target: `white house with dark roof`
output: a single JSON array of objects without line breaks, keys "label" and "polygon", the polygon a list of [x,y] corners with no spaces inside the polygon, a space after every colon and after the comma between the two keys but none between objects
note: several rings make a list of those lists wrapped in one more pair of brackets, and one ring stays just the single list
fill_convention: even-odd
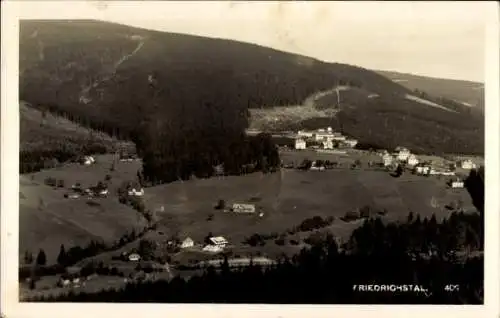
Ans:
[{"label": "white house with dark roof", "polygon": [[133,187],[128,190],[128,195],[131,196],[139,196],[139,197],[144,195],[144,189],[141,187]]},{"label": "white house with dark roof", "polygon": [[216,236],[218,237],[212,237],[209,239],[212,244],[213,245],[217,246],[224,247],[228,244],[228,242],[225,238],[221,236]]}]

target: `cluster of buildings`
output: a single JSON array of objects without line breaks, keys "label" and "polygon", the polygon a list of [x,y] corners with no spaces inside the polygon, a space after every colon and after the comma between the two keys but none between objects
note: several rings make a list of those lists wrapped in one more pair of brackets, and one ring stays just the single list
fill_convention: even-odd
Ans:
[{"label": "cluster of buildings", "polygon": [[[397,147],[392,154],[385,150],[381,151],[380,154],[382,158],[383,165],[386,167],[392,167],[394,164],[403,163],[407,164],[413,171],[416,175],[431,175],[456,176],[456,171],[451,171],[458,167],[464,170],[476,169],[477,165],[470,159],[460,160],[450,164],[450,168],[442,168],[434,167],[431,162],[420,162],[416,155],[411,153],[406,147]],[[448,185],[452,188],[464,188],[464,182],[460,178],[456,177],[449,180]]]},{"label": "cluster of buildings", "polygon": [[71,188],[72,192],[68,193],[65,194],[65,197],[71,199],[76,199],[82,196],[82,195],[86,195],[89,197],[107,197],[109,193],[108,186],[104,183],[100,182],[95,186],[94,186],[87,188],[83,188],[78,184],[74,184]]},{"label": "cluster of buildings", "polygon": [[389,167],[397,163],[405,163],[411,167],[415,167],[419,164],[419,160],[416,155],[411,153],[410,150],[404,147],[397,147],[391,155],[387,150],[383,150],[379,153],[381,154],[384,167]]},{"label": "cluster of buildings", "polygon": [[320,143],[323,149],[334,149],[336,145],[343,147],[353,148],[357,145],[358,141],[354,139],[350,139],[338,132],[334,132],[330,126],[326,129],[319,129],[316,131],[310,131],[302,130],[297,132],[295,139],[295,149],[301,150],[302,149],[307,149],[307,142],[315,144]]}]

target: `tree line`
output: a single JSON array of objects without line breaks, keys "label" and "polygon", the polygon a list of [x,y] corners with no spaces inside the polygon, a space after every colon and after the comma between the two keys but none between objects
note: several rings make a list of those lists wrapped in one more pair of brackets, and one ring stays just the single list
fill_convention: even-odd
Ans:
[{"label": "tree line", "polygon": [[[248,268],[231,270],[226,259],[220,270],[210,267],[201,274],[186,280],[177,277],[170,281],[160,281],[145,283],[131,283],[120,289],[111,289],[92,294],[88,293],[75,294],[71,292],[65,295],[36,298],[35,301],[110,302],[122,302],[211,303],[310,303],[314,304],[329,303],[365,304],[375,303],[416,304],[481,304],[483,300],[483,258],[481,252],[475,256],[466,253],[461,259],[457,255],[467,247],[478,249],[477,237],[466,233],[478,233],[482,227],[479,214],[454,213],[440,223],[433,218],[421,220],[419,216],[409,215],[405,222],[385,224],[378,218],[368,220],[359,229],[355,230],[344,249],[340,249],[332,235],[315,241],[311,248],[305,248],[296,256],[283,258],[275,265],[264,268],[251,264]],[[428,293],[400,293],[396,292],[376,293],[359,293],[352,289],[354,284],[417,284],[427,289]],[[453,293],[445,291],[445,286],[451,282],[460,285],[460,289]],[[454,241],[454,237],[461,238]]]},{"label": "tree line", "polygon": [[61,163],[72,161],[76,161],[80,156],[95,154],[103,154],[110,151],[109,145],[96,141],[77,143],[66,141],[56,143],[52,143],[48,146],[42,149],[25,149],[20,151],[20,174],[37,172],[43,169],[49,169],[57,167]]},{"label": "tree line", "polygon": [[[161,131],[142,133],[136,140],[137,149],[143,160],[143,169],[142,173],[144,180],[152,184],[158,184],[181,180],[188,180],[193,176],[200,178],[207,178],[217,175],[239,175],[259,171],[266,173],[276,171],[281,163],[277,147],[269,134],[262,133],[256,136],[247,136],[243,133],[233,132],[210,133],[209,131],[186,131],[185,133],[177,132],[178,135],[170,136]],[[220,172],[216,167],[221,167]]]}]

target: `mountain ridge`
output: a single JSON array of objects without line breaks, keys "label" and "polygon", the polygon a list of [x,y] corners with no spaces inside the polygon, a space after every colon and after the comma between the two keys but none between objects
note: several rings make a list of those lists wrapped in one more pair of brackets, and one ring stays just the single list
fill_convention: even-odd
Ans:
[{"label": "mountain ridge", "polygon": [[[337,109],[329,120],[332,125],[343,128],[346,132],[367,143],[382,144],[388,147],[403,143],[414,144],[419,148],[437,151],[446,144],[437,140],[435,136],[449,130],[453,143],[448,144],[442,151],[465,151],[482,152],[481,118],[470,120],[465,108],[458,105],[450,105],[460,111],[458,115],[447,115],[415,101],[406,100],[405,96],[414,92],[384,76],[364,68],[344,64],[323,62],[316,59],[242,42],[142,29],[113,23],[89,20],[72,22],[60,21],[22,21],[20,33],[20,97],[33,105],[70,117],[86,126],[124,138],[135,138],[139,135],[150,134],[160,129],[177,138],[182,138],[182,131],[195,130],[199,131],[242,132],[252,124],[251,110],[262,110],[267,117],[267,109],[302,106],[310,96],[342,85],[352,87],[351,91],[341,93],[341,106],[329,102],[319,107]],[[401,133],[417,125],[418,117],[425,118],[430,131]],[[419,140],[421,134],[438,142],[430,147]],[[304,121],[316,121],[314,115],[294,122],[294,126],[301,126]],[[406,120],[406,125],[392,124],[396,118]],[[388,126],[380,130],[380,120]],[[364,130],[358,124],[363,117]],[[387,134],[406,136],[396,138]],[[44,48],[40,55],[40,42]]]}]

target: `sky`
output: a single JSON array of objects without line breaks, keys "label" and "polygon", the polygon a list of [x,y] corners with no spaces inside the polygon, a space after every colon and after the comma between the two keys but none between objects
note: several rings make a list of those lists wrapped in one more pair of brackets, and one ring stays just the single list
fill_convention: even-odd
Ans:
[{"label": "sky", "polygon": [[154,5],[128,6],[108,4],[100,8],[101,19],[150,29],[228,39],[253,43],[281,50],[305,55],[329,62],[346,63],[377,70],[388,70],[437,77],[483,82],[485,71],[485,24],[487,11],[492,9],[491,3],[457,2],[334,2],[270,2],[252,3],[227,1],[229,2],[202,2],[190,3],[164,2]]}]

